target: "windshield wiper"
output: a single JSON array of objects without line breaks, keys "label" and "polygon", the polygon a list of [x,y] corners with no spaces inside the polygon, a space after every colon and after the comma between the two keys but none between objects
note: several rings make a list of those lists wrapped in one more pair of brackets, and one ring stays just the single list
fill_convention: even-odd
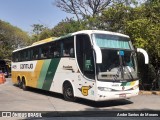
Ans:
[{"label": "windshield wiper", "polygon": [[[119,59],[120,60],[120,71],[121,71],[121,76],[124,81],[124,72],[125,72],[125,68],[127,69],[128,72],[127,73],[128,73],[127,75],[129,76],[129,78],[131,78],[133,80],[134,79],[133,76],[131,72],[127,66],[125,67],[125,65],[123,64],[124,63],[124,59],[122,58],[124,56],[124,51],[122,51],[122,50],[118,51]],[[124,68],[124,69],[123,68]],[[128,74],[129,74],[129,75]]]},{"label": "windshield wiper", "polygon": [[124,76],[123,63],[122,56],[124,56],[124,51],[118,51],[119,58],[120,62],[120,66],[121,76],[124,81]]},{"label": "windshield wiper", "polygon": [[[133,76],[128,67],[126,65],[125,69],[126,68],[129,74],[131,79],[134,80]],[[127,73],[127,75],[128,75],[128,74]]]}]

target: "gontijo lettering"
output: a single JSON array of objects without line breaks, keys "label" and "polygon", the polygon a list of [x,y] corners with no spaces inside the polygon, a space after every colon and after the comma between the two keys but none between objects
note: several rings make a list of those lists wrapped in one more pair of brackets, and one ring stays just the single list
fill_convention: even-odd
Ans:
[{"label": "gontijo lettering", "polygon": [[33,69],[33,64],[32,63],[30,64],[20,64],[20,69]]}]

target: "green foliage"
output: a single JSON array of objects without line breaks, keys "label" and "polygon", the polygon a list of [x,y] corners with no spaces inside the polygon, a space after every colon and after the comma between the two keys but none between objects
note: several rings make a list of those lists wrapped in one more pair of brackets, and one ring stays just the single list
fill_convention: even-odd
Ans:
[{"label": "green foliage", "polygon": [[42,40],[47,38],[52,37],[52,31],[49,29],[47,28],[43,30],[39,36],[39,39]]},{"label": "green foliage", "polygon": [[0,45],[1,43],[0,48],[0,56],[2,59],[6,58],[10,59],[11,55],[11,53],[13,50],[19,48],[17,47],[22,47],[27,45],[30,41],[29,36],[28,37],[27,33],[24,32],[20,29],[11,25],[8,23],[0,20]]},{"label": "green foliage", "polygon": [[101,19],[103,23],[105,30],[113,31],[118,32],[123,32],[125,28],[126,21],[128,20],[130,7],[126,6],[125,6],[122,4],[119,4],[115,5],[109,8],[105,11],[102,14]]},{"label": "green foliage", "polygon": [[33,29],[33,32],[34,34],[39,35],[43,30],[44,29],[45,29],[43,25],[39,24],[34,24],[32,25]]},{"label": "green foliage", "polygon": [[57,37],[65,35],[69,33],[75,32],[81,30],[85,29],[86,28],[82,25],[84,24],[81,24],[77,21],[70,19],[66,19],[64,20],[57,25],[52,29],[52,36]]},{"label": "green foliage", "polygon": [[43,39],[51,37],[52,34],[50,29],[49,28],[44,26],[45,25],[38,24],[34,24],[32,25],[33,29],[33,31],[32,29],[33,34],[31,38],[32,39],[32,43]]},{"label": "green foliage", "polygon": [[148,44],[147,38],[146,40],[148,34],[146,32],[147,26],[148,28],[149,21],[146,19],[136,19],[138,20],[128,21],[127,22],[125,32],[128,33],[128,34],[131,38],[132,39],[135,46],[138,47],[145,48],[149,45]]}]

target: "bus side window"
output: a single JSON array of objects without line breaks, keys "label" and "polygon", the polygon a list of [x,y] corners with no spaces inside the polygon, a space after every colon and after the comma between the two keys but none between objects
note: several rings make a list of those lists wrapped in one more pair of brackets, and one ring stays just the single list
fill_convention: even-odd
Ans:
[{"label": "bus side window", "polygon": [[12,54],[12,60],[13,62],[17,62],[18,60],[17,52],[13,53]]},{"label": "bus side window", "polygon": [[72,57],[76,56],[74,54],[74,48],[72,48],[71,47],[70,52],[71,57]]},{"label": "bus side window", "polygon": [[38,48],[39,47],[35,48],[32,50],[32,55],[31,53],[32,60],[37,60],[39,57],[39,52]]},{"label": "bus side window", "polygon": [[15,55],[16,58],[15,59],[16,62],[20,61],[19,60],[19,52],[16,52]]},{"label": "bus side window", "polygon": [[20,61],[23,61],[24,59],[24,51],[20,51]]},{"label": "bus side window", "polygon": [[28,51],[26,50],[24,51],[23,52],[23,61],[28,61]]},{"label": "bus side window", "polygon": [[48,58],[54,58],[54,48],[53,43],[49,45],[49,49]]},{"label": "bus side window", "polygon": [[31,60],[31,50],[27,50],[28,56],[28,60]]},{"label": "bus side window", "polygon": [[31,60],[30,57],[30,50],[26,50],[26,54],[25,59],[27,61]]},{"label": "bus side window", "polygon": [[61,55],[61,41],[58,41],[54,43],[54,47],[55,45],[54,50],[54,57],[60,57]]},{"label": "bus side window", "polygon": [[44,59],[48,58],[48,46],[46,45],[44,45],[40,47],[40,59]]},{"label": "bus side window", "polygon": [[74,57],[74,48],[73,50],[74,46],[74,37],[72,36],[73,37],[66,38],[62,40],[63,46],[62,51],[63,49],[63,56],[66,57]]}]

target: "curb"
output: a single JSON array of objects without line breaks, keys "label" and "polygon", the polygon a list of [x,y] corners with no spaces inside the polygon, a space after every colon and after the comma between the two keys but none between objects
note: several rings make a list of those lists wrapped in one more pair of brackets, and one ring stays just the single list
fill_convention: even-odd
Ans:
[{"label": "curb", "polygon": [[139,95],[160,95],[160,91],[146,91],[140,90],[139,93]]}]

